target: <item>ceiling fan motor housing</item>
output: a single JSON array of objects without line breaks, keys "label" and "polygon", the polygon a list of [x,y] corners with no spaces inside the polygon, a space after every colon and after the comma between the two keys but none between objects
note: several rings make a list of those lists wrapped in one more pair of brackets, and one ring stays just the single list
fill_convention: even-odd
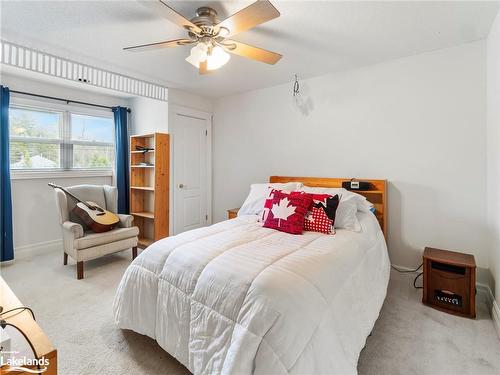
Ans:
[{"label": "ceiling fan motor housing", "polygon": [[[204,35],[211,36],[216,36],[217,32],[214,27],[216,25],[220,22],[217,17],[217,11],[212,8],[208,7],[201,7],[196,10],[196,17],[192,18],[190,21],[202,29]],[[189,34],[190,37],[196,37],[196,34],[190,31]]]}]

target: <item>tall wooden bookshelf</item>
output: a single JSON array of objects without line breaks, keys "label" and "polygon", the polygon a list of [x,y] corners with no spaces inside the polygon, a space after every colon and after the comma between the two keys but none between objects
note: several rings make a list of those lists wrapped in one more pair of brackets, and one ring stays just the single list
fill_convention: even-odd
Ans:
[{"label": "tall wooden bookshelf", "polygon": [[[130,136],[130,210],[134,218],[134,223],[139,229],[139,247],[145,248],[154,242],[169,235],[169,161],[170,149],[169,135],[164,133],[156,133],[152,134]],[[137,146],[146,147],[152,149],[147,151],[138,150]]]}]

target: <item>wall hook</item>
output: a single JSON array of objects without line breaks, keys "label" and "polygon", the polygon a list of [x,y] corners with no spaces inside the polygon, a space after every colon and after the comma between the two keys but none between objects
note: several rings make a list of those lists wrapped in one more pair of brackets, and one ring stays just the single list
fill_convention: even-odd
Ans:
[{"label": "wall hook", "polygon": [[293,96],[295,96],[299,94],[300,87],[297,74],[295,74],[295,79],[293,87]]}]

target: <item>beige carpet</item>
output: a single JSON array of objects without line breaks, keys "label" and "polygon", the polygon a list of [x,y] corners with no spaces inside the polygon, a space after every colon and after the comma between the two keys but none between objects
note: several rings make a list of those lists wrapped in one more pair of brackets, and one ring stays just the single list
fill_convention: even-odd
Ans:
[{"label": "beige carpet", "polygon": [[[21,300],[34,309],[37,319],[59,351],[59,374],[184,374],[188,372],[149,338],[130,332],[118,330],[114,325],[111,306],[116,286],[124,270],[130,262],[131,252],[112,255],[102,259],[86,263],[85,279],[79,281],[75,279],[76,269],[74,262],[67,266],[62,266],[62,254],[54,252],[27,259],[17,260],[14,264],[1,268],[2,275]],[[452,316],[423,306],[420,302],[421,292],[413,289],[411,275],[393,273],[386,302],[372,334],[368,339],[366,348],[362,352],[358,366],[359,374],[500,374],[500,341],[497,337],[484,302],[479,300],[478,320],[471,320]]]}]

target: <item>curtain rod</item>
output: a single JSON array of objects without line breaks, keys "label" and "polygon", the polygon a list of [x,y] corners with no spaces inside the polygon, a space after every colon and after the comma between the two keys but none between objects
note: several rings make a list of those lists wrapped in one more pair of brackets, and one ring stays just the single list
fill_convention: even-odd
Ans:
[{"label": "curtain rod", "polygon": [[[11,93],[13,93],[30,96],[48,99],[62,101],[68,103],[66,104],[73,103],[80,104],[102,108],[112,110],[113,107],[109,106],[107,106],[91,103],[61,98],[43,95],[30,93],[19,91],[14,90],[10,90]],[[128,108],[127,107],[127,112],[130,113],[132,109]]]}]

